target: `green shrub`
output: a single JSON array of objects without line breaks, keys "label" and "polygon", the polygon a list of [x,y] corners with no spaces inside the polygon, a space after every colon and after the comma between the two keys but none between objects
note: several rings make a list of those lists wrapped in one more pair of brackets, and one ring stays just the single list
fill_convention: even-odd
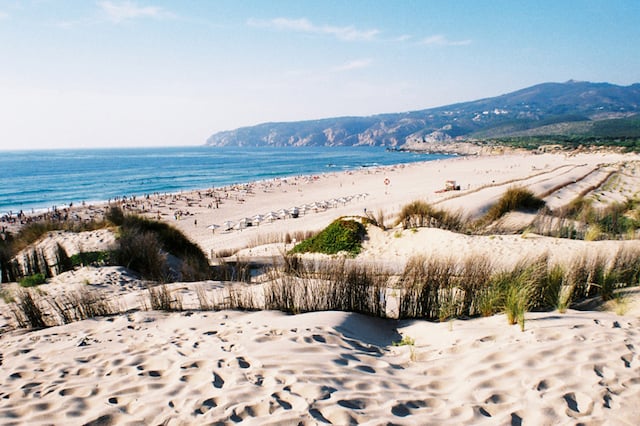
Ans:
[{"label": "green shrub", "polygon": [[329,254],[329,255],[336,254],[340,252],[346,252],[354,256],[360,252],[362,241],[366,234],[366,230],[361,223],[353,220],[348,220],[338,219],[332,223],[317,235],[301,242],[292,249],[290,253],[305,253],[309,252]]},{"label": "green shrub", "polygon": [[157,281],[166,281],[169,277],[169,269],[166,255],[162,250],[162,246],[154,233],[141,231],[136,229],[127,229],[122,231],[119,241],[119,248],[116,253],[116,257],[117,263],[140,273],[146,279]]},{"label": "green shrub", "polygon": [[[182,271],[185,275],[185,279],[192,280],[202,280],[210,278],[210,269],[208,259],[199,246],[192,242],[179,230],[167,224],[133,215],[126,215],[121,226],[120,253],[119,261],[138,271],[154,277],[149,279],[164,280],[168,278],[167,272],[166,255],[164,260],[157,253],[166,252],[182,260],[184,266]],[[148,240],[151,248],[138,247],[146,252],[142,255],[136,253],[136,240]],[[130,255],[135,256],[135,262],[127,261]],[[127,248],[126,244],[134,243],[134,247]],[[146,261],[143,257],[152,256]],[[142,266],[143,270],[135,269]],[[123,249],[127,253],[122,253]]]},{"label": "green shrub", "polygon": [[32,287],[40,285],[45,283],[46,282],[46,278],[44,274],[40,273],[37,273],[32,275],[24,277],[19,282],[20,286],[25,287]]},{"label": "green shrub", "polygon": [[102,266],[111,264],[113,255],[112,251],[93,251],[91,252],[83,252],[75,254],[70,258],[72,268],[73,267],[84,266],[88,265],[97,266]]},{"label": "green shrub", "polygon": [[121,208],[112,206],[106,214],[105,217],[108,221],[117,226],[121,226],[124,222],[125,221],[125,217],[124,213]]}]

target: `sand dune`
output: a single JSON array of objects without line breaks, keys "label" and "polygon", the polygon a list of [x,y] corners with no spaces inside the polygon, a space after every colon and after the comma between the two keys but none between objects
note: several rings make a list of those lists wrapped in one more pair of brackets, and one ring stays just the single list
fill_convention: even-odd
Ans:
[{"label": "sand dune", "polygon": [[[604,313],[570,311],[563,315],[552,313],[529,314],[526,332],[507,326],[503,316],[447,323],[372,319],[357,314],[337,312],[314,313],[292,316],[271,312],[246,313],[224,312],[171,314],[138,312],[113,318],[84,321],[55,328],[3,336],[0,405],[2,424],[236,424],[479,424],[576,424],[635,424],[640,413],[637,402],[640,397],[639,319]],[[404,335],[415,339],[415,346],[391,346]]]},{"label": "sand dune", "polygon": [[[617,306],[605,305],[609,310],[528,313],[525,332],[508,324],[504,316],[436,323],[417,320],[376,319],[346,312],[319,312],[292,316],[276,312],[238,312],[234,311],[165,313],[140,310],[146,284],[125,268],[84,268],[56,276],[42,290],[52,295],[92,287],[129,312],[118,316],[88,320],[35,331],[10,330],[5,319],[0,324],[0,424],[250,424],[363,424],[374,425],[453,424],[592,424],[635,425],[640,417],[640,289],[631,289],[622,316],[611,312]],[[401,206],[418,198],[477,217],[510,185],[524,185],[543,197],[554,209],[589,191],[603,203],[636,195],[640,189],[640,169],[636,155],[596,154],[569,156],[545,154],[490,157],[463,157],[442,161],[256,184],[249,189],[230,189],[218,207],[209,207],[211,200],[195,191],[150,201],[154,208],[144,214],[160,217],[183,230],[207,251],[258,246],[241,252],[241,256],[269,256],[285,249],[283,243],[262,245],[269,235],[321,229],[338,216],[383,211],[390,222]],[[356,262],[381,262],[398,269],[413,255],[448,257],[488,255],[497,267],[510,267],[520,259],[548,254],[552,262],[564,262],[584,253],[614,253],[622,246],[638,247],[638,240],[585,242],[526,235],[467,236],[437,229],[389,230],[372,229]],[[230,232],[206,229],[208,225],[335,198],[367,193],[333,207]],[[192,298],[194,285],[215,292],[229,284],[213,281],[193,284],[175,283],[170,288]],[[97,241],[63,235],[71,248],[100,246]],[[462,191],[440,193],[446,179],[457,179]],[[113,242],[111,235],[95,233],[105,243]],[[617,172],[615,181],[604,180],[613,171]]]}]

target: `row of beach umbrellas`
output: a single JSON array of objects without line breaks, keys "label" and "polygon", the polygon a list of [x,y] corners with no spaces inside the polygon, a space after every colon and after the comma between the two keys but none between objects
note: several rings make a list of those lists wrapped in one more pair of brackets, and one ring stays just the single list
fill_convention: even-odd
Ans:
[{"label": "row of beach umbrellas", "polygon": [[359,200],[365,199],[370,194],[366,193],[360,194],[322,201],[289,208],[290,209],[281,209],[277,211],[271,211],[267,213],[254,215],[253,217],[246,217],[241,219],[236,222],[232,221],[225,221],[222,225],[214,224],[208,226],[214,233],[216,229],[221,229],[225,231],[236,230],[240,230],[249,226],[258,226],[264,222],[271,222],[282,219],[291,218],[295,218],[306,214],[310,211],[324,210],[346,204],[354,199]]}]

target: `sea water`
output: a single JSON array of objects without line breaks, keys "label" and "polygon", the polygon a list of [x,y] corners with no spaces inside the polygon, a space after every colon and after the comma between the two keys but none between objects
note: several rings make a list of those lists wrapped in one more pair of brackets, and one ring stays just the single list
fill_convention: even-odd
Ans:
[{"label": "sea water", "polygon": [[22,211],[28,212],[73,204],[106,201],[117,197],[158,193],[175,193],[185,190],[202,189],[288,176],[308,175],[370,167],[433,160],[448,157],[444,155],[388,151],[380,147],[338,147],[242,148],[191,146],[185,147],[12,151],[0,152],[0,214]]}]

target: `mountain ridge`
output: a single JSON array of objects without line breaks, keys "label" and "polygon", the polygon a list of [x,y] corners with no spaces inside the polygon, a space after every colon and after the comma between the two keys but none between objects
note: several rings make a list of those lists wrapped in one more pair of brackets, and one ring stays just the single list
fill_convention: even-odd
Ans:
[{"label": "mountain ridge", "polygon": [[232,146],[247,147],[270,146],[354,146],[367,145],[401,149],[418,145],[443,144],[472,140],[525,136],[529,135],[546,136],[573,134],[590,134],[594,128],[609,128],[605,126],[593,126],[595,122],[609,120],[622,120],[625,124],[616,128],[636,128],[637,119],[633,116],[640,113],[640,83],[623,86],[607,83],[596,83],[570,80],[563,83],[542,83],[498,96],[420,110],[395,113],[386,113],[367,116],[348,116],[289,122],[271,122],[215,133],[207,139],[206,146]]}]

